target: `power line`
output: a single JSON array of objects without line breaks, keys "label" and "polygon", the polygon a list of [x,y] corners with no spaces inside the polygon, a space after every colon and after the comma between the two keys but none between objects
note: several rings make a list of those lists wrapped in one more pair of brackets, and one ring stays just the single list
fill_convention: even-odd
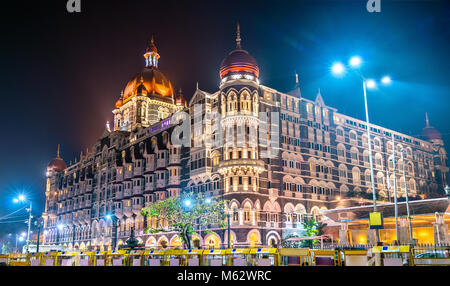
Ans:
[{"label": "power line", "polygon": [[9,221],[0,221],[0,225],[2,223],[13,223],[20,222],[27,223],[27,219],[25,217],[23,220]]},{"label": "power line", "polygon": [[0,217],[0,220],[6,219],[10,217],[12,215],[28,207],[26,206],[23,207],[13,212],[2,217]]}]

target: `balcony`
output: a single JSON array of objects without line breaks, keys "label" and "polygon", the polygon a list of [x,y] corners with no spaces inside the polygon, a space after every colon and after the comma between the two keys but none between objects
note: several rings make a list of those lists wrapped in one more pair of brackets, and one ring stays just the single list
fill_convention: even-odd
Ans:
[{"label": "balcony", "polygon": [[252,159],[234,159],[230,160],[222,161],[219,164],[219,170],[221,169],[225,169],[231,167],[237,167],[241,166],[252,167],[256,168],[259,171],[264,171],[264,162],[260,160]]}]

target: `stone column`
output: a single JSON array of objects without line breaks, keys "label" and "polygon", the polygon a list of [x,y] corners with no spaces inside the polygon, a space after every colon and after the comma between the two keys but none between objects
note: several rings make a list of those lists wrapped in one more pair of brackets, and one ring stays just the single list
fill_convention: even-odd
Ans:
[{"label": "stone column", "polygon": [[404,245],[406,244],[410,244],[410,240],[408,223],[407,218],[403,217],[402,217],[400,218],[399,219],[399,224],[398,231],[399,231],[397,240],[398,240],[400,244]]},{"label": "stone column", "polygon": [[376,234],[375,229],[367,229],[366,232],[367,244],[376,245]]},{"label": "stone column", "polygon": [[448,233],[448,226],[449,225],[445,224],[443,214],[435,213],[435,217],[436,221],[433,223],[434,237],[434,243],[437,244],[446,244],[450,243],[450,241]]},{"label": "stone column", "polygon": [[341,225],[341,229],[339,229],[339,244],[342,245],[348,244],[350,243],[348,225],[347,223],[342,223]]}]

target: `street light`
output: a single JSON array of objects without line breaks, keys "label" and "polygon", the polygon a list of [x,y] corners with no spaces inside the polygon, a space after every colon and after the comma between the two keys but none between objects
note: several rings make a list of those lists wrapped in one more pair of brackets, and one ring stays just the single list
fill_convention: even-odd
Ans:
[{"label": "street light", "polygon": [[[30,205],[28,210],[29,214],[28,223],[27,221],[28,227],[27,232],[26,247],[28,253],[29,251],[30,235],[31,231],[32,207],[32,202],[33,201],[29,200]],[[25,202],[26,202],[27,199],[25,195],[21,194],[18,197],[13,199],[14,203]]]},{"label": "street light", "polygon": [[367,88],[372,89],[376,87],[376,82],[372,79],[368,79],[367,78],[366,83]]},{"label": "street light", "polygon": [[386,85],[390,84],[392,81],[392,79],[388,76],[384,76],[381,80],[382,83]]},{"label": "street light", "polygon": [[118,226],[118,218],[114,215],[108,214],[105,216],[107,220],[111,220],[112,222],[112,231],[111,236],[112,234],[113,244],[112,249],[115,250],[116,248],[118,236],[117,230]]},{"label": "street light", "polygon": [[192,203],[190,199],[185,199],[183,202],[184,206],[189,207],[190,207]]},{"label": "street light", "polygon": [[[363,76],[359,70],[355,73],[357,73],[362,81],[364,97],[365,108],[366,122],[367,135],[368,139],[369,155],[369,159],[371,174],[372,195],[373,199],[373,204],[374,212],[377,212],[375,183],[374,174],[372,150],[370,131],[370,127],[368,110],[367,97],[367,88],[371,89],[376,87],[376,82],[372,79],[367,79]],[[332,71],[334,75],[338,76],[344,73],[346,68],[343,64],[339,62],[335,62],[332,67]],[[362,63],[362,59],[357,56],[350,58],[350,67],[355,69],[360,67]],[[381,80],[383,84],[391,83],[391,79],[386,77]],[[376,228],[376,237],[377,243],[380,241],[379,232]]]},{"label": "street light", "polygon": [[345,71],[345,67],[342,63],[338,62],[335,62],[332,66],[331,71],[332,69],[332,73],[336,76],[338,76],[343,75],[343,74]]},{"label": "street light", "polygon": [[362,61],[361,57],[357,56],[353,56],[349,61],[350,66],[356,68],[361,66],[362,62]]}]

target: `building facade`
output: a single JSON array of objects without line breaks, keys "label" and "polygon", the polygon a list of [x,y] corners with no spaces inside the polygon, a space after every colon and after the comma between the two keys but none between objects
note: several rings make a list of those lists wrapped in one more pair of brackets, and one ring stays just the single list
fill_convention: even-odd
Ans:
[{"label": "building facade", "polygon": [[[187,104],[180,91],[175,94],[171,83],[158,68],[159,55],[153,40],[145,52],[145,68],[129,81],[114,108],[114,125],[112,131],[108,126],[91,151],[81,155],[79,161],[67,166],[59,155],[48,165],[44,219],[45,244],[61,244],[80,249],[107,249],[124,242],[129,236],[131,227],[135,228],[138,239],[148,247],[181,247],[181,242],[176,233],[145,234],[143,230],[147,226],[158,228],[169,226],[164,218],[143,218],[139,211],[145,206],[185,191],[200,192],[228,201],[231,223],[231,242],[235,246],[275,245],[288,235],[303,232],[301,221],[308,216],[320,219],[322,210],[370,204],[372,193],[367,134],[365,121],[347,116],[326,105],[319,90],[314,101],[303,97],[297,80],[295,89],[285,94],[259,83],[259,67],[256,61],[241,45],[240,33],[238,28],[236,48],[225,57],[219,69],[220,85],[217,91],[210,93],[197,88]],[[405,185],[410,197],[425,198],[442,196],[447,182],[447,156],[441,134],[429,124],[427,115],[423,136],[416,138],[379,126],[371,124],[375,186],[379,202],[390,201],[393,196],[394,180],[397,185],[399,197],[405,196]],[[206,234],[199,229],[193,240],[199,240],[204,247],[227,247],[228,231],[212,226]],[[183,120],[183,114],[187,114],[190,128],[189,146],[180,146],[172,142],[173,134]],[[394,177],[391,157],[394,147],[396,151],[396,181]],[[405,165],[406,183],[400,171]],[[112,215],[117,219],[117,228],[113,227]],[[403,149],[404,163],[399,157]]]}]

